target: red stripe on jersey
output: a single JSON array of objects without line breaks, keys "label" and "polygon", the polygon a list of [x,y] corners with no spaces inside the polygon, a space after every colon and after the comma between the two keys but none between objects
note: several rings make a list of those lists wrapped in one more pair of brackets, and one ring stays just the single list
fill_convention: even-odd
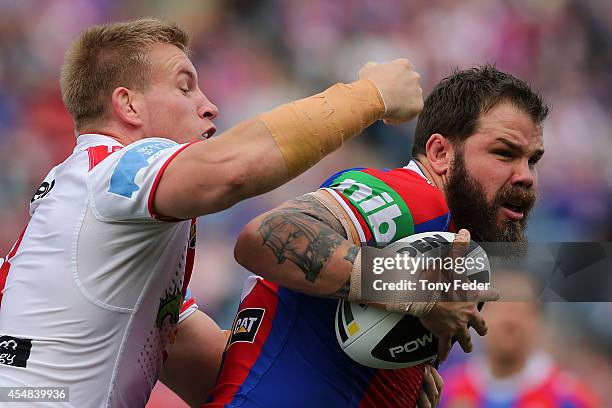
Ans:
[{"label": "red stripe on jersey", "polygon": [[2,302],[3,292],[6,282],[11,264],[9,263],[10,259],[14,257],[21,243],[27,227],[27,225],[22,231],[0,268],[0,306]]},{"label": "red stripe on jersey", "polygon": [[377,370],[371,380],[370,384],[365,393],[360,403],[360,408],[374,408],[415,407],[418,396],[421,390],[425,366],[429,363],[423,363],[416,366],[402,369],[386,370]]},{"label": "red stripe on jersey", "polygon": [[186,148],[190,146],[195,143],[201,142],[201,140],[197,140],[192,142],[185,145],[170,156],[162,166],[158,172],[154,180],[151,190],[149,194],[148,203],[148,211],[152,218],[161,220],[176,221],[183,221],[179,220],[159,214],[155,210],[153,204],[154,197],[161,177],[169,164],[176,156]]},{"label": "red stripe on jersey", "polygon": [[195,299],[192,297],[185,302],[184,301],[180,309],[179,314],[181,314],[185,312],[190,307],[195,304]]},{"label": "red stripe on jersey", "polygon": [[113,146],[101,145],[99,146],[95,146],[87,148],[89,159],[89,171],[91,171],[94,167],[105,159],[111,154],[123,148],[120,146]]},{"label": "red stripe on jersey", "polygon": [[386,171],[372,169],[362,170],[366,173],[378,178],[387,184],[401,196],[410,210],[415,225],[432,220],[449,212],[448,206],[441,190],[430,184],[420,175],[411,170],[402,168]]},{"label": "red stripe on jersey", "polygon": [[[272,329],[272,325],[276,312],[278,301],[277,293],[279,286],[261,279],[258,279],[252,290],[242,301],[237,315],[244,309],[252,308],[265,309],[262,321],[253,342],[240,342],[230,343],[223,358],[224,362],[217,381],[217,386],[209,393],[214,403],[205,404],[205,408],[221,407],[231,402],[235,394],[248,376],[252,367],[256,362],[265,343]],[[236,321],[231,327],[234,329]]]},{"label": "red stripe on jersey", "polygon": [[183,281],[182,294],[183,298],[184,298],[189,284],[193,269],[195,257],[196,239],[196,224],[197,226],[196,217],[191,220],[190,232],[187,251],[186,258],[186,262]]},{"label": "red stripe on jersey", "polygon": [[364,233],[366,242],[371,241],[373,237],[368,225],[361,214],[352,204],[346,196],[342,193],[336,192],[346,204],[356,218],[360,225],[362,230]]}]

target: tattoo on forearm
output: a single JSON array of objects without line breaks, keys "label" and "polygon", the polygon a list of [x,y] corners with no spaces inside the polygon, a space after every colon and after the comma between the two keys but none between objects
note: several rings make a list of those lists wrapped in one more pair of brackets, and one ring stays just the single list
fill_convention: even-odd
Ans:
[{"label": "tattoo on forearm", "polygon": [[[350,292],[350,276],[346,281],[343,286],[339,288],[336,292],[331,295],[331,297],[342,299],[347,299]],[[347,250],[347,255],[342,258],[353,264],[354,264],[356,258],[359,252],[360,247],[356,246],[352,246]]]},{"label": "tattoo on forearm", "polygon": [[341,240],[337,233],[327,227],[316,228],[311,225],[312,221],[308,216],[296,212],[290,213],[280,212],[268,216],[261,224],[258,230],[263,238],[263,244],[271,249],[280,265],[288,259],[297,265],[304,273],[307,280],[313,282],[317,279],[336,248],[340,245]]},{"label": "tattoo on forearm", "polygon": [[[304,273],[306,281],[314,282],[324,270],[335,250],[341,245],[343,238],[337,231],[331,228],[329,224],[336,228],[334,221],[339,224],[338,220],[314,198],[307,196],[302,196],[291,201],[291,206],[285,207],[267,216],[261,223],[258,230],[262,237],[264,245],[271,249],[278,263],[282,264],[288,259],[298,266]],[[353,254],[348,252],[347,257]]]}]

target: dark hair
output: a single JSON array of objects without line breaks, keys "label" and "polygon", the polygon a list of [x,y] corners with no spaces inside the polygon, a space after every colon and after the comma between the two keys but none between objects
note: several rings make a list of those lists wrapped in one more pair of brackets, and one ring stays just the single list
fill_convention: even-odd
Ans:
[{"label": "dark hair", "polygon": [[439,133],[450,139],[454,143],[461,143],[476,131],[480,115],[487,112],[500,102],[510,102],[530,116],[536,124],[542,123],[548,114],[549,108],[542,100],[541,96],[530,88],[527,83],[507,73],[497,70],[494,65],[487,64],[483,66],[462,70],[456,70],[437,85],[425,100],[423,109],[419,117],[416,127],[412,155],[425,154],[425,145],[432,134]]}]

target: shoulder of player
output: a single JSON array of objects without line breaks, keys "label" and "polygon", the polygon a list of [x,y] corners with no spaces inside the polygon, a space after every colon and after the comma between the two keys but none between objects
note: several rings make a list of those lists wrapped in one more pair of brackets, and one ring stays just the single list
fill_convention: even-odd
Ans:
[{"label": "shoulder of player", "polygon": [[414,233],[429,230],[446,230],[450,222],[449,210],[442,192],[436,187],[432,185],[421,175],[405,168],[382,170],[363,168],[365,169],[352,169],[337,173],[321,187],[330,191],[338,203],[346,209],[358,231],[362,242],[369,242],[373,239],[377,242],[390,242]]},{"label": "shoulder of player", "polygon": [[558,393],[568,396],[572,396],[574,400],[580,400],[584,406],[601,406],[597,401],[597,397],[593,391],[586,382],[581,381],[576,375],[557,366],[554,366],[551,371],[548,379],[550,383]]},{"label": "shoulder of player", "polygon": [[107,165],[113,166],[117,161],[127,161],[131,163],[145,161],[151,157],[167,149],[179,146],[179,144],[171,140],[163,138],[149,138],[143,139],[125,146],[122,145],[110,138],[106,138],[101,142],[88,144],[81,146],[79,150],[85,152],[88,162],[88,172],[91,172],[103,162]]},{"label": "shoulder of player", "polygon": [[399,195],[409,208],[415,207],[419,209],[426,207],[433,210],[438,210],[434,212],[449,211],[442,191],[421,175],[407,168],[384,169],[360,168],[354,168],[341,171],[330,177],[321,187],[323,188],[337,186],[344,182],[346,183],[361,183],[371,188],[375,188],[381,192],[393,193]]},{"label": "shoulder of player", "polygon": [[421,192],[440,194],[440,190],[422,175],[412,170],[405,167],[399,167],[401,168],[387,169],[364,169],[363,171],[368,173],[386,182],[391,183],[395,186],[399,184],[399,189],[403,188]]}]

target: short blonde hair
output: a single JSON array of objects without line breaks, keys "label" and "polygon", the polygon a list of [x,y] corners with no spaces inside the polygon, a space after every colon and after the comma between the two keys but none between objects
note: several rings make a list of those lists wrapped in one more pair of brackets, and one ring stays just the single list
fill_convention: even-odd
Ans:
[{"label": "short blonde hair", "polygon": [[149,85],[152,69],[151,62],[148,57],[151,45],[158,43],[175,45],[187,53],[189,38],[187,34],[175,24],[147,18],[126,22],[93,26],[82,33],[72,44],[66,53],[61,72],[60,82],[62,98],[66,107],[72,116],[77,130],[86,124],[97,124],[103,121],[106,115],[112,93],[117,87],[121,86],[141,92],[146,91]]}]

